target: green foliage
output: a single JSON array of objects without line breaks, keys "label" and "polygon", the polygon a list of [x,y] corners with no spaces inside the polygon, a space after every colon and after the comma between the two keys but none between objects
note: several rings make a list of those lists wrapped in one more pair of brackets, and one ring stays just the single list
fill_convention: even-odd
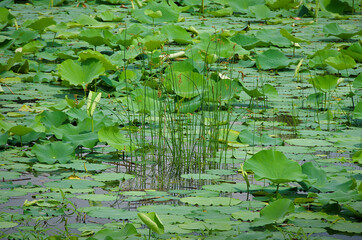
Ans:
[{"label": "green foliage", "polygon": [[32,153],[36,155],[37,159],[42,163],[53,164],[57,162],[62,163],[67,163],[74,159],[74,146],[68,143],[56,142],[55,142],[43,145],[38,144],[34,145],[32,149]]},{"label": "green foliage", "polygon": [[83,88],[90,83],[104,73],[105,70],[103,65],[100,61],[92,59],[85,61],[80,64],[70,59],[68,59],[58,66],[58,72],[61,78],[66,81],[73,85],[79,86],[80,84]]},{"label": "green foliage", "polygon": [[254,177],[258,180],[267,179],[277,184],[295,181],[303,181],[306,177],[302,172],[300,165],[296,162],[287,158],[282,152],[270,150],[262,150],[254,155],[249,159],[245,161],[244,166],[244,170],[254,171]]}]

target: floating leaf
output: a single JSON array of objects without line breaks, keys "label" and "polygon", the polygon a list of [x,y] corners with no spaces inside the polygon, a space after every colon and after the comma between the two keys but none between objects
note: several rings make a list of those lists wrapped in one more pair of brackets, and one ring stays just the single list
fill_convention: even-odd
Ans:
[{"label": "floating leaf", "polygon": [[289,213],[294,212],[294,205],[292,200],[288,199],[279,199],[277,200],[272,202],[267,206],[260,211],[260,218],[257,218],[253,221],[252,226],[262,226],[268,224],[274,223],[284,218],[285,215]]},{"label": "floating leaf", "polygon": [[275,16],[275,13],[270,10],[266,5],[262,4],[263,5],[258,5],[250,6],[249,8],[250,12],[254,15],[256,19],[269,19]]},{"label": "floating leaf", "polygon": [[42,17],[44,18],[40,18],[34,21],[29,25],[25,26],[27,27],[37,31],[40,33],[43,33],[48,26],[55,25],[56,23],[56,21],[52,18],[54,17]]},{"label": "floating leaf", "polygon": [[107,142],[108,144],[114,148],[119,150],[120,151],[124,151],[128,152],[134,150],[135,146],[134,145],[130,146],[130,140],[125,137],[120,131],[118,127],[114,126],[110,126],[112,127],[105,127],[101,129],[98,133],[99,141],[103,142]]},{"label": "floating leaf", "polygon": [[243,143],[248,144],[252,146],[259,145],[264,145],[262,146],[269,145],[280,145],[284,142],[279,138],[273,138],[265,134],[260,135],[256,134],[254,134],[248,130],[246,129],[245,129],[241,131],[238,137],[239,141]]},{"label": "floating leaf", "polygon": [[188,197],[184,198],[181,198],[180,201],[189,204],[203,206],[232,206],[241,203],[241,200],[232,198],[224,197]]},{"label": "floating leaf", "polygon": [[162,34],[166,35],[169,40],[170,41],[174,41],[181,44],[185,44],[192,43],[192,39],[189,33],[183,28],[177,25],[173,25],[169,24],[168,25],[164,25],[160,30]]},{"label": "floating leaf", "polygon": [[15,126],[9,129],[8,131],[14,134],[19,136],[23,136],[33,131],[35,131],[31,128],[19,125],[18,125],[16,126]]},{"label": "floating leaf", "polygon": [[255,179],[259,180],[266,179],[278,184],[287,182],[296,181],[296,182],[301,181],[307,177],[302,173],[301,166],[296,162],[287,158],[282,152],[270,150],[262,150],[254,155],[249,159],[245,161],[244,166],[244,170],[248,170],[254,172]]},{"label": "floating leaf", "polygon": [[332,75],[326,75],[322,76],[318,76],[314,78],[308,80],[314,87],[323,92],[330,92],[336,89],[336,87],[340,84],[342,79],[340,79],[336,76]]},{"label": "floating leaf", "polygon": [[0,221],[0,229],[3,229],[10,228],[14,227],[18,225],[18,223],[12,222],[10,222]]},{"label": "floating leaf", "polygon": [[55,142],[44,145],[37,144],[33,146],[32,151],[37,157],[37,158],[41,163],[54,164],[55,162],[66,163],[74,159],[74,146],[68,143],[56,142]]},{"label": "floating leaf", "polygon": [[217,179],[221,178],[217,175],[201,173],[199,174],[195,173],[197,174],[182,174],[181,177],[185,179],[201,180],[212,179]]},{"label": "floating leaf", "polygon": [[324,62],[331,66],[339,71],[350,68],[354,68],[356,67],[356,63],[353,58],[347,55],[339,54],[338,56],[334,57],[330,57],[326,59],[325,60]]},{"label": "floating leaf", "polygon": [[281,35],[288,39],[289,40],[295,43],[303,42],[307,42],[305,43],[310,44],[310,41],[304,39],[298,38],[290,34],[287,30],[283,28],[283,29],[280,30]]},{"label": "floating leaf", "polygon": [[124,182],[123,181],[135,178],[135,176],[133,175],[128,174],[124,173],[113,173],[106,172],[98,174],[92,176],[93,179],[99,181],[120,181]]},{"label": "floating leaf", "polygon": [[260,217],[260,216],[259,212],[254,212],[246,210],[241,210],[241,211],[233,213],[232,212],[232,217],[239,220],[246,221],[252,221]]},{"label": "floating leaf", "polygon": [[338,37],[342,39],[348,39],[356,35],[362,35],[362,30],[357,31],[355,32],[351,32],[347,30],[343,29],[336,23],[329,23],[323,27],[323,32],[325,33],[327,37],[330,36],[334,36]]},{"label": "floating leaf", "polygon": [[337,221],[337,222],[331,225],[330,228],[337,231],[343,232],[354,233],[361,234],[362,232],[361,224],[359,222],[341,221]]},{"label": "floating leaf", "polygon": [[205,91],[204,84],[204,80],[202,75],[198,73],[194,72],[174,72],[173,74],[169,74],[167,80],[174,92],[181,97],[188,98],[192,98],[201,94]]},{"label": "floating leaf", "polygon": [[101,61],[90,59],[80,64],[70,59],[68,59],[58,66],[58,70],[59,74],[62,79],[67,81],[71,84],[78,86],[81,85],[85,88],[85,85],[90,83],[104,73],[105,69]]},{"label": "floating leaf", "polygon": [[312,147],[330,146],[334,145],[333,144],[329,142],[324,140],[312,139],[289,139],[285,140],[285,142],[291,145],[301,146]]},{"label": "floating leaf", "polygon": [[256,56],[256,64],[259,68],[263,70],[276,69],[281,69],[286,67],[290,65],[290,61],[283,53],[276,49],[270,49]]},{"label": "floating leaf", "polygon": [[[172,22],[177,22],[179,16],[179,12],[168,5],[166,2],[158,3],[152,1],[148,3],[146,7],[134,10],[132,13],[132,17],[140,22],[144,23],[153,24],[153,23],[157,24],[165,22],[171,23]],[[146,10],[154,12],[161,12],[161,16],[157,18],[153,18],[145,14]],[[157,13],[156,16],[159,16],[159,13]]]}]

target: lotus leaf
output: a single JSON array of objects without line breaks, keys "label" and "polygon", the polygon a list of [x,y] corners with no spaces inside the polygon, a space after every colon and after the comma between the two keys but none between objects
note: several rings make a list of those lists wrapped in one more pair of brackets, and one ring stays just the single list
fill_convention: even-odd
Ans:
[{"label": "lotus leaf", "polygon": [[[171,23],[172,22],[177,22],[179,16],[179,12],[168,5],[166,2],[158,3],[152,1],[148,3],[146,7],[135,10],[132,13],[132,17],[138,21],[143,23],[154,24],[152,23],[159,24],[165,22]],[[156,12],[158,11],[161,12],[161,17],[155,18],[153,18],[145,14],[145,10]]]},{"label": "lotus leaf", "polygon": [[219,179],[220,177],[216,175],[210,174],[201,173],[199,174],[182,174],[181,177],[187,179],[201,180],[208,179]]},{"label": "lotus leaf", "polygon": [[97,181],[120,181],[124,182],[123,181],[135,178],[135,176],[133,175],[128,174],[124,173],[111,173],[106,172],[98,174],[92,176],[93,179]]},{"label": "lotus leaf", "polygon": [[83,146],[87,148],[92,148],[96,145],[98,141],[98,137],[97,133],[91,132],[86,132],[88,133],[69,134],[64,134],[62,139],[66,142],[70,142],[73,146]]},{"label": "lotus leaf", "polygon": [[214,11],[209,12],[209,14],[214,15],[212,16],[218,17],[231,16],[233,13],[233,9],[231,8],[224,8]]},{"label": "lotus leaf", "polygon": [[61,111],[44,111],[39,115],[40,117],[40,122],[48,129],[52,128],[53,127],[58,127],[62,125],[66,120],[67,118],[65,113]]},{"label": "lotus leaf", "polygon": [[360,101],[355,107],[354,111],[353,112],[353,117],[355,118],[362,119],[362,101]]},{"label": "lotus leaf", "polygon": [[109,57],[99,52],[88,49],[79,53],[79,61],[82,62],[86,61],[88,59],[97,59],[102,62],[105,69],[106,70],[116,70],[116,66],[110,61]]},{"label": "lotus leaf", "polygon": [[347,55],[340,54],[335,57],[330,57],[326,59],[325,60],[324,62],[331,66],[339,71],[350,68],[354,68],[356,67],[356,63],[353,58]]},{"label": "lotus leaf", "polygon": [[159,34],[157,35],[149,35],[145,37],[142,41],[144,44],[144,45],[148,51],[152,51],[159,48],[165,43],[167,39],[165,35],[163,34]]},{"label": "lotus leaf", "polygon": [[236,0],[227,0],[228,4],[232,7],[235,12],[246,12],[250,6],[259,5],[261,5],[265,3],[265,0],[242,0],[244,1]]},{"label": "lotus leaf", "polygon": [[236,34],[230,38],[230,40],[240,45],[244,48],[248,50],[255,48],[256,46],[260,46],[263,45],[263,42],[259,40],[259,39],[252,35],[240,34]]},{"label": "lotus leaf", "polygon": [[97,29],[87,29],[85,30],[84,30],[79,33],[79,39],[85,41],[91,45],[95,46],[96,47],[105,44],[105,39],[103,31],[105,30]]},{"label": "lotus leaf", "polygon": [[60,77],[64,80],[68,81],[70,84],[78,86],[81,85],[84,87],[98,77],[103,74],[105,70],[103,64],[98,60],[93,59],[89,59],[85,61],[80,64],[70,59],[68,59],[58,66],[58,70]]},{"label": "lotus leaf", "polygon": [[[286,29],[285,30],[284,28],[280,30],[281,35],[283,36],[292,42],[296,43],[303,42],[307,42],[305,43],[310,44],[310,41],[304,39],[298,38],[289,33]],[[293,1],[295,0],[291,0]]]},{"label": "lotus leaf", "polygon": [[5,8],[1,7],[0,10],[0,30],[2,30],[6,27],[10,25],[15,17],[11,14],[7,8]]},{"label": "lotus leaf", "polygon": [[342,232],[354,233],[361,234],[362,232],[361,224],[359,222],[341,221],[343,220],[339,221],[338,221],[330,226],[331,229]]},{"label": "lotus leaf", "polygon": [[74,159],[74,152],[75,146],[72,145],[68,143],[58,142],[55,142],[44,145],[37,144],[33,146],[32,151],[36,156],[40,163],[54,164],[56,162],[65,163],[69,162]]},{"label": "lotus leaf", "polygon": [[302,172],[308,176],[308,181],[310,185],[318,189],[319,189],[327,184],[328,180],[327,176],[325,172],[323,169],[316,167],[314,163],[310,162],[309,162],[302,164]]},{"label": "lotus leaf", "polygon": [[90,180],[70,179],[65,179],[65,180],[49,182],[44,183],[45,186],[49,188],[55,188],[53,189],[57,191],[60,189],[69,189],[67,188],[74,189],[87,189],[88,192],[89,188],[96,187],[100,187],[104,186],[104,183],[99,182]]},{"label": "lotus leaf", "polygon": [[168,75],[167,78],[167,83],[170,84],[172,89],[175,93],[181,97],[186,98],[192,98],[201,94],[206,90],[206,83],[201,74],[194,72],[175,72],[173,73]]},{"label": "lotus leaf", "polygon": [[290,65],[290,61],[283,53],[276,49],[270,49],[256,56],[256,64],[259,68],[263,70],[276,69],[281,69],[286,67]]},{"label": "lotus leaf", "polygon": [[246,210],[241,210],[241,211],[233,213],[232,216],[233,218],[244,221],[252,221],[260,217],[260,214],[258,212],[254,212]]},{"label": "lotus leaf", "polygon": [[92,237],[92,238],[97,239],[109,239],[107,238],[113,239],[117,239],[124,238],[129,236],[138,234],[137,230],[133,224],[127,223],[123,228],[115,230],[109,229],[110,228],[103,229],[99,231],[95,234]]},{"label": "lotus leaf", "polygon": [[193,205],[208,206],[231,206],[239,204],[241,201],[241,200],[233,198],[223,197],[188,197],[184,198],[181,198],[180,201],[185,203]]},{"label": "lotus leaf", "polygon": [[20,125],[16,125],[18,126],[15,126],[9,129],[8,131],[13,133],[14,134],[19,136],[23,136],[35,130],[32,130],[34,129],[24,126]]},{"label": "lotus leaf", "polygon": [[337,24],[339,23],[329,23],[323,27],[323,31],[326,35],[327,37],[330,36],[335,36],[342,39],[348,39],[356,35],[362,35],[362,30],[357,31],[355,32],[351,32],[342,28]]},{"label": "lotus leaf", "polygon": [[110,126],[112,127],[105,127],[101,129],[98,133],[99,141],[104,142],[106,142],[111,146],[116,149],[120,151],[124,151],[128,152],[134,150],[135,146],[134,145],[130,146],[130,140],[125,137],[120,131],[118,127],[114,126]]},{"label": "lotus leaf", "polygon": [[302,181],[307,177],[302,172],[301,166],[296,162],[287,158],[282,152],[270,150],[262,150],[254,155],[250,159],[246,160],[244,166],[244,170],[253,171],[256,179],[258,180],[267,179],[277,184],[295,181],[297,182]]},{"label": "lotus leaf", "polygon": [[14,222],[10,222],[0,221],[0,229],[3,229],[10,228],[14,227],[18,225],[18,223]]},{"label": "lotus leaf", "polygon": [[266,4],[269,8],[273,10],[281,9],[291,9],[297,6],[298,4],[298,2],[294,0],[266,0]]},{"label": "lotus leaf", "polygon": [[163,234],[165,230],[164,227],[164,225],[158,216],[155,212],[152,212],[148,213],[138,213],[139,218],[141,219],[143,223],[144,223],[153,231],[159,234]]},{"label": "lotus leaf", "polygon": [[43,41],[35,40],[36,41],[32,41],[22,46],[21,51],[24,53],[32,53],[36,52],[41,49],[45,47],[46,45]]},{"label": "lotus leaf", "polygon": [[126,220],[134,219],[138,216],[137,215],[135,211],[127,211],[123,209],[119,209],[110,207],[89,207],[85,208],[79,209],[79,211],[86,212],[88,216],[99,218],[104,218],[108,219],[121,220],[119,219]]},{"label": "lotus leaf", "polygon": [[339,84],[341,83],[341,78],[340,80],[337,76],[331,75],[326,75],[322,76],[318,76],[314,78],[308,80],[314,87],[323,92],[330,92],[336,89]]},{"label": "lotus leaf", "polygon": [[263,208],[260,212],[260,218],[257,218],[253,221],[252,226],[261,226],[277,222],[284,219],[285,215],[289,213],[294,212],[294,205],[292,200],[288,199],[279,199],[277,200],[272,202],[267,206]]},{"label": "lotus leaf", "polygon": [[83,200],[96,201],[102,201],[100,202],[109,201],[116,201],[118,197],[113,195],[95,194],[84,194],[82,195],[77,195],[76,198],[83,199]]},{"label": "lotus leaf", "polygon": [[255,33],[256,38],[263,43],[265,43],[263,45],[267,44],[276,46],[281,47],[287,47],[291,46],[291,41],[285,37],[280,33],[280,30],[274,29],[261,29]]},{"label": "lotus leaf", "polygon": [[259,134],[254,134],[248,130],[246,129],[245,129],[241,131],[238,137],[239,141],[240,141],[243,143],[248,144],[252,146],[259,145],[280,145],[284,142],[279,138],[273,138],[265,134],[257,135]]},{"label": "lotus leaf", "polygon": [[21,175],[20,173],[11,171],[0,171],[0,179],[5,180],[11,180],[19,178]]},{"label": "lotus leaf", "polygon": [[352,201],[361,201],[362,199],[362,193],[360,193],[357,191],[352,191],[346,192],[339,190],[338,191],[331,193],[320,193],[318,196],[318,201],[323,204],[327,204],[331,202],[344,203]]},{"label": "lotus leaf", "polygon": [[362,62],[362,47],[360,43],[354,43],[351,45],[346,49],[341,49],[341,53],[345,55],[348,55],[358,62]]},{"label": "lotus leaf", "polygon": [[164,25],[160,30],[162,34],[166,35],[169,41],[174,41],[181,44],[187,44],[192,43],[192,39],[189,33],[183,28],[179,26],[170,24],[168,25]]},{"label": "lotus leaf", "polygon": [[26,26],[26,27],[30,28],[39,32],[40,34],[44,32],[46,28],[52,25],[55,25],[57,21],[53,20],[53,17],[42,17],[44,18],[40,18],[34,21],[30,24]]},{"label": "lotus leaf", "polygon": [[258,5],[250,6],[249,8],[250,12],[254,15],[256,19],[261,19],[266,20],[264,19],[269,19],[275,16],[274,12],[271,11],[266,5],[262,4],[263,5]]}]

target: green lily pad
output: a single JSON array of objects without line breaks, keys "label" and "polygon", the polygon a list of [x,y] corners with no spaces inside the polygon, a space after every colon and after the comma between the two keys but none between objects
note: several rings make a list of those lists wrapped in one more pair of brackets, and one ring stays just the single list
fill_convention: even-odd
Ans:
[{"label": "green lily pad", "polygon": [[291,145],[301,146],[308,147],[313,147],[328,146],[332,146],[333,144],[329,142],[324,140],[312,139],[304,139],[300,138],[302,139],[289,139],[285,140],[285,142]]},{"label": "green lily pad", "polygon": [[256,64],[259,68],[263,70],[278,69],[282,69],[289,66],[290,62],[290,60],[280,51],[276,49],[270,49],[256,56]]},{"label": "green lily pad", "polygon": [[69,162],[74,159],[74,152],[75,146],[72,145],[68,143],[58,142],[55,142],[44,145],[37,144],[33,146],[32,151],[36,156],[40,163],[54,164],[56,162],[62,163],[66,163]]},{"label": "green lily pad", "polygon": [[134,150],[135,146],[134,145],[130,146],[130,140],[125,137],[120,131],[118,127],[112,126],[110,127],[105,127],[98,131],[98,137],[100,142],[106,142],[111,146],[116,149],[120,151],[124,151],[128,152]]},{"label": "green lily pad", "polygon": [[180,201],[185,203],[193,205],[206,206],[232,206],[241,203],[241,200],[232,198],[224,197],[207,197],[209,198],[203,197],[188,197],[184,198],[181,198]]},{"label": "green lily pad", "polygon": [[7,171],[0,171],[0,179],[5,180],[11,180],[19,178],[21,175],[21,174],[17,172]]},{"label": "green lily pad", "polygon": [[182,174],[181,177],[185,179],[201,180],[214,179],[220,179],[220,176],[211,174],[206,174],[200,173],[202,174]]},{"label": "green lily pad", "polygon": [[314,87],[323,92],[330,92],[336,89],[336,88],[341,82],[341,81],[337,76],[329,75],[325,75],[323,76],[318,76],[314,78],[308,80]]},{"label": "green lily pad", "polygon": [[335,57],[330,57],[326,59],[325,60],[324,62],[331,66],[339,71],[350,68],[354,68],[356,67],[356,63],[354,59],[351,57],[347,55],[340,54]]},{"label": "green lily pad", "polygon": [[162,27],[161,30],[160,30],[162,34],[166,35],[169,40],[170,41],[174,41],[181,44],[187,44],[192,43],[192,39],[189,33],[183,28],[177,25],[173,25],[169,24]]},{"label": "green lily pad", "polygon": [[46,187],[58,189],[64,189],[68,188],[77,189],[88,189],[94,187],[99,187],[104,186],[104,183],[103,183],[96,181],[89,180],[71,179],[67,179],[65,180],[49,182],[48,182],[44,184]]},{"label": "green lily pad", "polygon": [[[165,22],[171,23],[172,22],[177,22],[179,16],[179,12],[176,10],[172,8],[165,2],[159,3],[154,2],[150,2],[143,8],[137,9],[132,12],[132,17],[138,21],[143,23],[154,24],[152,23],[159,24]],[[150,16],[145,14],[145,10],[156,12],[158,11],[162,13],[161,14],[157,14],[159,18],[153,18]]]},{"label": "green lily pad", "polygon": [[359,222],[341,221],[337,221],[337,222],[331,225],[330,228],[337,231],[343,232],[354,233],[361,234],[362,232],[361,225]]},{"label": "green lily pad", "polygon": [[122,181],[129,180],[135,178],[135,176],[133,175],[128,174],[124,173],[113,173],[106,172],[98,174],[92,176],[93,179],[97,181],[103,181],[101,182],[112,181]]},{"label": "green lily pad", "polygon": [[271,203],[260,211],[260,218],[256,218],[252,223],[252,226],[261,226],[277,222],[279,220],[283,219],[285,215],[289,213],[294,212],[294,205],[292,200],[288,199],[279,199]]},{"label": "green lily pad", "polygon": [[323,27],[323,31],[326,35],[327,37],[330,36],[335,36],[342,39],[348,39],[356,35],[362,35],[362,30],[361,30],[354,32],[349,31],[342,28],[336,23],[329,23]]},{"label": "green lily pad", "polygon": [[257,180],[267,179],[277,184],[282,183],[294,181],[301,181],[307,177],[302,173],[301,166],[296,162],[287,158],[282,152],[270,150],[262,150],[254,155],[249,159],[245,161],[243,168],[246,170],[253,171],[254,175]]},{"label": "green lily pad", "polygon": [[243,210],[236,212],[232,214],[232,217],[239,220],[246,221],[252,221],[260,217],[260,216],[259,212],[254,212],[246,210]]},{"label": "green lily pad", "polygon": [[0,229],[5,229],[14,227],[18,225],[18,223],[12,222],[10,222],[0,221]]},{"label": "green lily pad", "polygon": [[254,134],[246,129],[245,129],[241,131],[238,137],[238,139],[243,143],[251,145],[249,146],[261,145],[265,146],[266,145],[280,145],[284,142],[279,138],[273,138],[265,134],[260,135]]},{"label": "green lily pad", "polygon": [[118,197],[116,196],[111,195],[97,194],[82,194],[84,195],[79,195],[75,197],[83,200],[96,201],[102,201],[100,202],[107,201],[116,201]]},{"label": "green lily pad", "polygon": [[105,70],[103,64],[98,60],[90,59],[79,64],[71,59],[68,59],[58,66],[58,70],[60,77],[64,80],[68,81],[70,84],[78,86],[81,85],[84,87],[85,85],[90,83],[104,73]]}]

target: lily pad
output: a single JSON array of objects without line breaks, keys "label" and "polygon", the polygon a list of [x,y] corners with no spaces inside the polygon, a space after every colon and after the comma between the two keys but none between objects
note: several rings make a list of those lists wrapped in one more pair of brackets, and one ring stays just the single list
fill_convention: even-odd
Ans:
[{"label": "lily pad", "polygon": [[323,31],[326,35],[327,37],[330,36],[335,36],[342,39],[348,39],[356,35],[362,35],[362,30],[361,30],[354,32],[349,31],[342,28],[337,24],[339,23],[329,23],[323,27]]},{"label": "lily pad", "polygon": [[282,69],[290,65],[290,60],[280,51],[276,49],[270,49],[256,56],[256,64],[259,68],[263,70],[278,69]]},{"label": "lily pad", "polygon": [[254,173],[255,179],[259,180],[266,179],[278,184],[287,182],[296,181],[301,181],[307,177],[302,173],[301,166],[296,162],[287,158],[282,152],[270,150],[262,150],[254,155],[249,159],[245,161],[243,168],[246,170],[253,171]]},{"label": "lily pad", "polygon": [[223,197],[208,197],[210,198],[202,197],[188,197],[184,198],[181,198],[180,201],[185,203],[193,205],[206,206],[232,206],[241,203],[241,200],[233,198]]},{"label": "lily pad", "polygon": [[37,144],[33,146],[32,151],[37,157],[38,161],[42,163],[53,164],[56,162],[63,163],[67,163],[74,159],[75,155],[74,156],[74,151],[75,147],[72,145],[68,143],[58,142],[55,142],[44,145]]},{"label": "lily pad", "polygon": [[85,88],[85,85],[90,83],[104,73],[105,70],[103,64],[98,60],[90,59],[79,64],[71,59],[68,59],[58,66],[58,70],[59,74],[62,79],[67,81],[71,84],[78,86],[81,85]]}]

